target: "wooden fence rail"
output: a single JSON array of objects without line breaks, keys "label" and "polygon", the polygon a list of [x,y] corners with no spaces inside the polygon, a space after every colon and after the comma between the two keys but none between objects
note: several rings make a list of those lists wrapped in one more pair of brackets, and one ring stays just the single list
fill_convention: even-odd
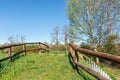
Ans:
[{"label": "wooden fence rail", "polygon": [[97,52],[90,50],[81,48],[76,45],[72,42],[68,45],[71,45],[69,46],[73,48],[71,49],[74,49],[76,51],[82,52],[82,53],[94,56],[103,58],[109,60],[119,63],[120,63],[120,56],[117,56],[106,53],[101,52]]},{"label": "wooden fence rail", "polygon": [[[49,46],[43,43],[39,42],[33,42],[31,43],[26,43],[16,44],[12,44],[5,46],[0,46],[0,50],[3,49],[8,49],[8,57],[7,57],[0,59],[0,62],[2,62],[9,59],[12,60],[12,56],[13,57],[22,53],[25,53],[26,56],[26,52],[30,51],[41,50],[45,50],[49,51]],[[13,54],[12,53],[12,48],[17,46],[23,46],[23,50],[20,51]],[[35,44],[37,45],[38,43],[38,48],[27,49],[27,45],[32,45]],[[43,46],[45,47],[42,47]]]},{"label": "wooden fence rail", "polygon": [[100,74],[96,72],[90,68],[89,68],[85,66],[79,62],[79,57],[77,52],[81,52],[85,54],[89,54],[90,55],[99,57],[110,60],[115,62],[120,63],[120,57],[108,54],[109,53],[95,52],[91,50],[81,48],[74,44],[74,42],[70,42],[69,47],[70,45],[70,51],[69,55],[71,56],[72,60],[72,62],[76,65],[76,69],[78,73],[78,67],[82,68],[84,70],[99,80],[108,80],[108,79],[104,77]]}]

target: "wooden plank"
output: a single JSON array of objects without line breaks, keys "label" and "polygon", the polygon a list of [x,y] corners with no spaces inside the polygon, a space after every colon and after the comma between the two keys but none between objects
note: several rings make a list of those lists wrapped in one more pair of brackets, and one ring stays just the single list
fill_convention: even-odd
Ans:
[{"label": "wooden plank", "polygon": [[0,59],[0,62],[2,62],[11,58],[24,52],[25,51],[21,51],[19,52],[18,52],[10,56],[6,57],[2,59]]},{"label": "wooden plank", "polygon": [[90,50],[81,48],[76,45],[75,46],[73,42],[72,41],[69,45],[75,50],[76,50],[83,53],[95,56],[99,57],[110,60],[115,62],[120,63],[120,56],[117,56],[109,54],[110,53],[97,52]]},{"label": "wooden plank", "polygon": [[0,49],[10,48],[11,47],[24,45],[25,44],[11,44],[4,46],[0,46]]},{"label": "wooden plank", "polygon": [[89,68],[83,65],[78,62],[74,61],[74,63],[87,72],[99,80],[109,80],[107,79],[100,74]]},{"label": "wooden plank", "polygon": [[77,72],[79,72],[79,71],[78,67],[82,68],[84,70],[96,78],[96,79],[101,80],[109,80],[107,79],[97,72],[96,72],[93,70],[85,66],[80,63],[79,63],[78,59],[79,61],[77,51],[75,51],[75,56],[77,57],[73,57],[70,51],[70,54],[69,52],[71,59],[72,57],[72,60],[75,65]]},{"label": "wooden plank", "polygon": [[29,43],[24,43],[27,44],[39,44],[41,42],[31,42]]},{"label": "wooden plank", "polygon": [[6,57],[2,59],[0,59],[0,62],[2,62],[6,60],[10,59],[9,55],[8,57]]},{"label": "wooden plank", "polygon": [[[11,60],[12,58],[13,57],[24,52],[25,52],[25,56],[27,51],[39,50],[43,49],[41,50],[45,50],[49,51],[49,46],[43,43],[39,42],[32,42],[30,43],[26,43],[16,44],[12,44],[5,46],[0,46],[0,49],[4,49],[8,48],[8,57],[1,59],[0,60],[1,63],[3,61],[9,59]],[[47,49],[43,48],[40,48],[42,47],[32,49],[26,50],[26,45],[29,44],[39,44],[40,45],[41,44],[47,47],[45,48]],[[18,52],[12,55],[12,49],[11,48],[15,46],[22,46],[23,44],[23,51]]]},{"label": "wooden plank", "polygon": [[8,46],[0,46],[0,49],[3,49],[11,47],[11,45],[6,45]]},{"label": "wooden plank", "polygon": [[23,51],[25,50],[21,51],[20,51],[16,53],[11,56],[12,57],[16,56],[26,51]]},{"label": "wooden plank", "polygon": [[0,49],[3,49],[16,46],[20,46],[26,44],[26,45],[29,44],[39,44],[39,43],[47,47],[48,49],[49,47],[49,46],[43,43],[39,42],[32,42],[30,43],[26,43],[14,44],[10,44],[6,46],[0,46]]},{"label": "wooden plank", "polygon": [[49,46],[43,43],[39,43],[47,47],[48,49],[49,47]]},{"label": "wooden plank", "polygon": [[48,49],[40,48],[31,48],[33,49],[28,49],[25,51],[30,51],[39,50],[43,50],[50,51]]},{"label": "wooden plank", "polygon": [[28,52],[29,51],[39,50],[43,48],[31,48],[33,49],[29,49],[25,50]]}]

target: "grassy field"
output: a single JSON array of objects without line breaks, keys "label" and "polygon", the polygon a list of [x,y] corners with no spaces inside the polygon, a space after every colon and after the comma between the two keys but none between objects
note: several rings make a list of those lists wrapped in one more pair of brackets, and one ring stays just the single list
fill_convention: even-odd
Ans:
[{"label": "grassy field", "polygon": [[[21,56],[16,58],[10,63],[10,61],[7,61],[0,63],[0,80],[95,80],[95,78],[94,78],[90,75],[84,71],[80,69],[80,74],[77,73],[70,64],[69,61],[67,54],[43,54],[33,53],[31,54],[27,54],[26,56],[22,55]],[[115,71],[114,70],[114,74],[117,74]],[[113,76],[115,76],[111,74],[113,73],[109,74]],[[105,70],[108,70],[106,67]],[[84,65],[84,63],[82,60],[81,63],[82,61]],[[52,53],[51,51],[50,53]],[[118,74],[119,72],[120,72],[119,70]]]}]

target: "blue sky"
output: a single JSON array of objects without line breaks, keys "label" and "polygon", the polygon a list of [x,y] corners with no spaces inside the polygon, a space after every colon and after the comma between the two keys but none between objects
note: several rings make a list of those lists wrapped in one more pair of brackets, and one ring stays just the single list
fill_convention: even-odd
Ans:
[{"label": "blue sky", "polygon": [[64,26],[62,25],[67,25],[68,23],[67,15],[66,10],[65,0],[0,0],[0,43],[3,43],[9,41],[7,40],[9,36],[24,35],[26,36],[26,41],[29,42],[42,41],[40,42],[46,41],[50,42],[50,33],[52,32],[53,28],[54,27],[58,25],[60,27]]}]

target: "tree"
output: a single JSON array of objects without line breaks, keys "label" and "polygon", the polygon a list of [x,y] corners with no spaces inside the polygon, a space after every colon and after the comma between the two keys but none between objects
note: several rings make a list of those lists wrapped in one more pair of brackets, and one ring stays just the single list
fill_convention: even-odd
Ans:
[{"label": "tree", "polygon": [[21,35],[20,38],[20,42],[23,43],[24,43],[26,39],[24,35]]},{"label": "tree", "polygon": [[103,45],[105,44],[105,40],[111,35],[113,35],[120,34],[120,29],[119,25],[120,27],[119,21],[120,23],[120,1],[118,0],[67,0],[67,9],[68,17],[70,21],[70,25],[73,29],[74,34],[78,37],[76,38],[83,41],[85,41],[91,45],[93,46],[98,45]]},{"label": "tree", "polygon": [[[94,48],[103,46],[105,46],[106,49],[107,52],[114,49],[114,46],[115,44],[108,45],[111,41],[108,39],[116,40],[116,38],[111,38],[111,34],[113,36],[120,34],[120,2],[119,0],[67,0],[67,11],[70,22],[70,26],[73,28],[73,32],[76,36],[79,41],[86,41],[87,44],[91,45],[91,49],[92,48],[96,51],[98,50]],[[95,60],[99,62],[98,58]],[[106,43],[108,46],[106,46]]]},{"label": "tree", "polygon": [[62,33],[63,37],[63,41],[65,45],[66,49],[67,52],[68,47],[68,43],[70,36],[69,37],[70,33],[69,35],[70,31],[70,27],[65,25],[64,27],[63,25]]},{"label": "tree", "polygon": [[11,43],[9,44],[14,44],[15,42],[14,38],[15,37],[11,36],[7,38],[9,39],[7,40]]},{"label": "tree", "polygon": [[51,42],[55,44],[57,47],[58,50],[59,42],[59,31],[60,29],[57,25],[53,30],[53,32],[51,34]]},{"label": "tree", "polygon": [[116,46],[115,41],[116,38],[117,40],[117,35],[111,35],[108,37],[107,38],[105,42],[105,47],[104,45],[105,49],[104,52],[106,52],[112,54],[114,53],[114,55],[117,55],[117,52],[115,44]]},{"label": "tree", "polygon": [[16,36],[12,36],[8,37],[8,41],[12,44],[19,43],[24,43],[25,41],[25,36],[21,35],[22,36],[17,35]]}]

